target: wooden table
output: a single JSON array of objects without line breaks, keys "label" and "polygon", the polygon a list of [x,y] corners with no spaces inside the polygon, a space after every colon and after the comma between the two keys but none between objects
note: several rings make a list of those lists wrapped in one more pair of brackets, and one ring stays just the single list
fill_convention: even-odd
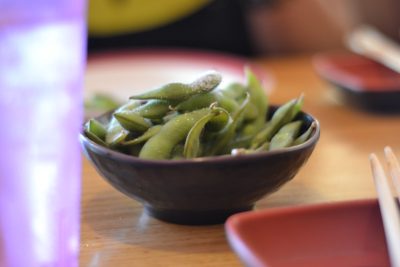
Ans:
[{"label": "wooden table", "polygon": [[[270,102],[280,104],[303,93],[305,97],[304,110],[312,114],[321,122],[321,138],[314,152],[307,163],[293,180],[286,184],[277,192],[259,201],[256,206],[256,210],[278,207],[376,197],[373,185],[368,159],[369,153],[376,152],[381,158],[384,145],[390,145],[400,154],[400,117],[396,115],[390,116],[369,113],[341,104],[333,94],[332,87],[320,79],[313,70],[310,56],[300,56],[287,58],[267,58],[254,60],[274,76],[275,83],[270,94]],[[227,243],[223,225],[207,226],[185,226],[166,223],[152,218],[143,213],[141,204],[119,193],[103,180],[85,158],[83,164],[83,184],[81,238],[81,253],[80,260],[81,266],[105,266],[109,267],[134,266],[241,266],[240,262]]]}]

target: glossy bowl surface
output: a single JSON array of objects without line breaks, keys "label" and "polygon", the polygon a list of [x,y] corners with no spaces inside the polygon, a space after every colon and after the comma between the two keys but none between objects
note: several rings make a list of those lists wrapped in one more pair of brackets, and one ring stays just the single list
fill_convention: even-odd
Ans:
[{"label": "glossy bowl surface", "polygon": [[[314,121],[318,124],[311,137],[305,143],[282,150],[256,154],[235,156],[204,157],[191,160],[146,160],[120,153],[94,143],[83,134],[80,135],[81,144],[85,155],[92,163],[98,172],[117,190],[142,203],[146,212],[151,215],[162,220],[182,224],[210,224],[223,223],[227,217],[235,213],[252,209],[256,201],[277,190],[285,183],[292,179],[308,159],[318,141],[320,132],[318,122],[310,115],[301,112],[299,117],[305,121],[304,129]],[[109,120],[109,113],[97,118],[103,122]]]},{"label": "glossy bowl surface", "polygon": [[278,208],[266,210],[245,212],[233,215],[226,222],[225,226],[227,237],[231,246],[246,266],[261,267],[287,267],[291,266],[304,267],[369,266],[390,266],[380,212],[378,203],[376,199],[368,199],[366,200],[357,200],[292,207]]}]

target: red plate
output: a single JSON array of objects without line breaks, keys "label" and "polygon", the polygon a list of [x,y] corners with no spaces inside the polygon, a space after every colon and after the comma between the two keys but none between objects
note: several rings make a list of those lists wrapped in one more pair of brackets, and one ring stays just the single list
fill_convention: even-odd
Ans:
[{"label": "red plate", "polygon": [[226,222],[226,232],[230,245],[244,263],[249,266],[285,267],[290,266],[303,267],[372,266],[390,266],[385,241],[383,226],[381,220],[379,206],[377,200],[358,200],[326,204],[322,204],[296,207],[278,208],[240,213],[232,216]]},{"label": "red plate", "polygon": [[336,86],[346,103],[367,109],[377,111],[400,111],[400,74],[376,62],[356,54],[344,52],[321,53],[313,57],[313,61],[315,69],[320,76]]}]

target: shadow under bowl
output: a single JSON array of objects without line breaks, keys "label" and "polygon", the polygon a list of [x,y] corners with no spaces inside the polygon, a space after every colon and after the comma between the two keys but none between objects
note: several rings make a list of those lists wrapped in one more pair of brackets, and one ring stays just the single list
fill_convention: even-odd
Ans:
[{"label": "shadow under bowl", "polygon": [[[93,142],[83,134],[80,135],[81,144],[85,155],[91,162],[99,173],[117,190],[142,203],[146,212],[156,218],[173,223],[198,225],[223,223],[229,216],[235,213],[252,209],[256,201],[277,190],[285,183],[292,179],[310,156],[319,138],[320,133],[318,121],[310,115],[302,112],[298,117],[305,122],[303,131],[314,121],[317,125],[311,137],[302,144],[285,149],[248,155],[207,157],[187,160],[152,160],[142,159],[109,149]],[[104,114],[97,119],[104,122],[109,119],[110,114]]]}]

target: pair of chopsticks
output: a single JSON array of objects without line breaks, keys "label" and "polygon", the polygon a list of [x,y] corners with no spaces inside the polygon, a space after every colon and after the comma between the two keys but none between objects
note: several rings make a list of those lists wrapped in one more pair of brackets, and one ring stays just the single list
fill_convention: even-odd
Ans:
[{"label": "pair of chopsticks", "polygon": [[381,32],[377,29],[371,26],[367,25],[361,25],[353,30],[347,37],[345,43],[350,50],[380,63],[393,70],[400,73],[400,45],[393,40],[386,36]]},{"label": "pair of chopsticks", "polygon": [[[400,267],[400,206],[396,203],[396,199],[392,194],[388,179],[382,166],[379,160],[375,154],[370,154],[370,160],[373,176],[377,193],[384,227],[390,260],[393,267]],[[385,159],[387,163],[389,172],[392,178],[393,184],[400,204],[400,165],[394,153],[390,147],[385,147],[384,149]]]}]

